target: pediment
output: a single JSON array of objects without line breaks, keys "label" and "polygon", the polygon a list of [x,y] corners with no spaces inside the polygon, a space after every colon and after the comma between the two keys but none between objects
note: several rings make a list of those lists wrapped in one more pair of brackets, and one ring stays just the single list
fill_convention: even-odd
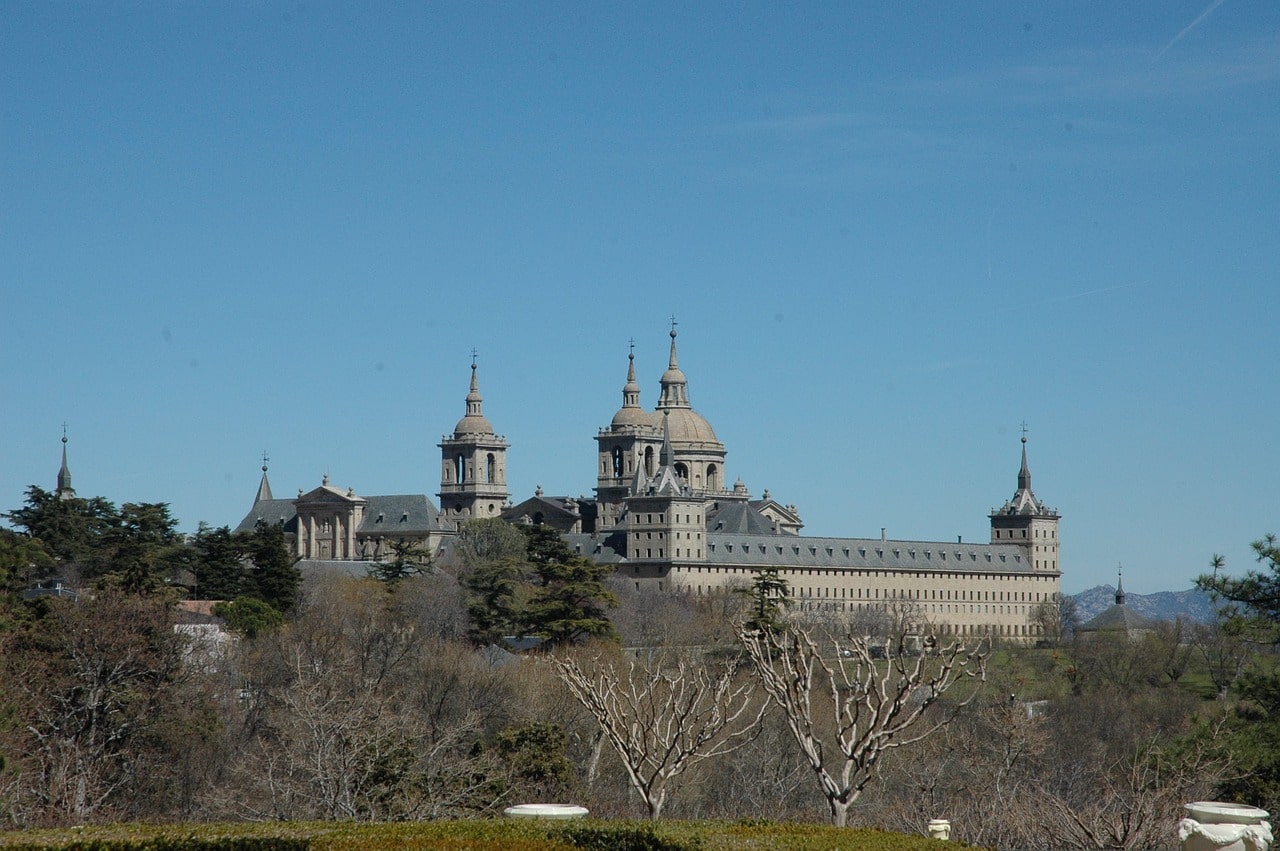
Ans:
[{"label": "pediment", "polygon": [[320,486],[298,497],[295,501],[295,507],[315,507],[327,505],[352,505],[366,502],[362,497],[354,496],[349,496],[347,492],[330,486]]}]

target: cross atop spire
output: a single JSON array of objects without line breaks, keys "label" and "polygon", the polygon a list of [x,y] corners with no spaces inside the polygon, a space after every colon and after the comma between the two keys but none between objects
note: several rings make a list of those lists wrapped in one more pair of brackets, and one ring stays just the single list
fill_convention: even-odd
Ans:
[{"label": "cross atop spire", "polygon": [[273,496],[267,474],[269,458],[265,449],[262,454],[262,476],[257,494],[255,498],[255,503],[267,500],[272,500]]},{"label": "cross atop spire", "polygon": [[1117,588],[1115,596],[1115,604],[1123,606],[1125,603],[1125,593],[1123,589],[1122,574],[1122,564],[1118,563],[1117,568]]}]

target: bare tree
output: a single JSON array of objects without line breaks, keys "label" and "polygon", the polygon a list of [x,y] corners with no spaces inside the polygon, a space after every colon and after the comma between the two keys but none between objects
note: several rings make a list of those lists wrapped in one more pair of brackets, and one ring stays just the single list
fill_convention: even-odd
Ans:
[{"label": "bare tree", "polygon": [[714,676],[702,665],[680,655],[663,665],[660,660],[646,665],[630,663],[624,671],[597,658],[588,672],[571,657],[552,658],[558,677],[599,723],[605,737],[620,757],[633,787],[645,802],[650,819],[658,819],[667,800],[669,783],[689,768],[708,759],[734,751],[752,740],[768,702],[754,700],[753,683],[738,676],[736,663],[731,663]]},{"label": "bare tree", "polygon": [[[849,808],[876,774],[880,757],[889,749],[922,740],[950,722],[955,710],[971,701],[976,690],[953,704],[953,713],[928,713],[929,708],[960,680],[983,679],[985,672],[985,645],[970,649],[957,641],[940,650],[936,636],[927,633],[923,638],[923,652],[910,655],[900,651],[888,659],[877,660],[868,639],[859,636],[833,646],[834,663],[823,658],[816,643],[805,630],[792,626],[776,632],[742,629],[740,636],[765,691],[784,714],[794,738],[816,776],[829,807],[833,824],[845,826]],[[902,651],[906,642],[899,640],[895,649]],[[830,703],[821,698],[825,691]]]}]

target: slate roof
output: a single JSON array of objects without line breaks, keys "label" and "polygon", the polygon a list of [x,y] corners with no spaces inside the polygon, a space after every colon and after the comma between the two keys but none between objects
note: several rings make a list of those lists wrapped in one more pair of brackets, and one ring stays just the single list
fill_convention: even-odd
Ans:
[{"label": "slate roof", "polygon": [[[719,509],[708,513],[707,526],[709,532],[719,532],[728,534],[765,535],[773,536],[779,534],[773,522],[753,507],[743,502],[724,502]],[[787,535],[788,540],[795,537]]]},{"label": "slate roof", "polygon": [[357,535],[377,535],[423,534],[441,529],[437,509],[427,496],[419,494],[364,497],[366,501],[362,522],[356,531]]},{"label": "slate roof", "polygon": [[1077,632],[1133,632],[1150,631],[1156,629],[1157,623],[1122,604],[1115,604],[1078,628]]},{"label": "slate roof", "polygon": [[[358,535],[388,535],[423,534],[441,529],[437,509],[427,496],[419,494],[362,497],[365,503],[362,524],[356,531]],[[237,532],[252,532],[260,520],[272,524],[283,523],[286,532],[297,532],[297,515],[293,498],[256,501],[247,515],[233,531]]]},{"label": "slate roof", "polygon": [[602,564],[616,564],[626,560],[621,554],[625,547],[625,532],[617,531],[604,536],[598,536],[584,533],[564,534],[564,538],[574,552]]},{"label": "slate roof", "polygon": [[713,565],[729,565],[925,571],[929,572],[1002,573],[1035,573],[1034,568],[1025,555],[1024,549],[1016,544],[975,544],[780,535],[727,534],[709,530],[707,537],[707,563]]},{"label": "slate roof", "polygon": [[296,513],[293,499],[274,499],[255,502],[247,515],[233,531],[237,533],[253,531],[259,521],[274,525],[283,523],[286,532],[296,532]]}]

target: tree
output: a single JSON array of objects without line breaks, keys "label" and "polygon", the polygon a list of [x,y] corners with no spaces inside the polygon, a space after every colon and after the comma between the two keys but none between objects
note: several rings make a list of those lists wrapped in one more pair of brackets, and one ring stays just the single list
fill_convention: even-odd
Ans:
[{"label": "tree", "polygon": [[144,788],[162,785],[173,765],[173,756],[159,732],[195,709],[182,690],[187,673],[183,665],[184,640],[173,631],[167,604],[160,600],[105,590],[79,603],[41,599],[36,619],[7,646],[0,663],[18,723],[8,730],[10,752],[24,754],[25,800],[36,821],[56,823],[93,821],[137,815],[138,797]]},{"label": "tree", "polygon": [[745,622],[745,629],[775,631],[783,627],[783,612],[788,602],[789,584],[779,575],[779,568],[770,566],[754,571],[752,585],[747,589],[739,589],[739,593],[743,593],[751,598],[751,617]]},{"label": "tree", "polygon": [[522,561],[526,556],[527,540],[518,527],[499,518],[484,518],[461,522],[449,552],[451,565],[459,575],[465,575],[479,568],[504,561]]},{"label": "tree", "polygon": [[393,587],[405,578],[426,574],[433,570],[433,557],[428,548],[418,541],[402,539],[394,539],[390,541],[391,560],[377,562],[369,568],[368,572],[371,577],[380,580],[389,587]]},{"label": "tree", "polygon": [[185,554],[177,528],[177,520],[171,516],[167,503],[125,503],[121,508],[115,523],[103,538],[107,560],[104,569],[104,579],[132,593],[150,593],[157,589],[171,569],[182,562]]},{"label": "tree", "polygon": [[524,575],[521,561],[504,558],[474,569],[462,578],[462,584],[467,593],[468,636],[475,644],[483,646],[499,642],[506,635],[521,635],[524,627],[522,591]]},{"label": "tree", "polygon": [[[501,520],[466,524],[473,543],[486,542],[482,550],[479,546],[461,580],[468,593],[469,636],[478,644],[493,643],[508,635],[541,637],[550,646],[574,643],[590,638],[616,639],[616,633],[606,611],[617,605],[617,599],[603,584],[613,568],[599,564],[575,554],[556,530],[546,526],[515,526],[525,545],[519,556],[513,556],[508,533],[493,525]],[[490,555],[480,558],[481,550]]]},{"label": "tree", "polygon": [[246,593],[248,581],[243,539],[235,537],[227,526],[212,528],[201,522],[190,544],[192,551],[191,568],[195,578],[193,593],[200,599],[219,600],[232,600]]},{"label": "tree", "polygon": [[213,608],[213,613],[226,621],[227,628],[238,635],[251,640],[283,625],[284,621],[283,615],[268,603],[258,598],[241,596],[231,601],[218,602]]},{"label": "tree", "polygon": [[740,680],[735,662],[713,676],[704,664],[680,656],[665,666],[660,660],[647,665],[631,663],[622,671],[596,658],[589,672],[570,657],[552,657],[558,677],[599,723],[604,735],[623,762],[632,786],[645,802],[650,819],[659,819],[667,799],[670,782],[698,763],[734,751],[751,741],[768,703],[754,700],[752,683]]},{"label": "tree", "polygon": [[1057,594],[1041,602],[1032,612],[1031,622],[1041,640],[1050,646],[1056,647],[1072,637],[1080,623],[1075,598],[1061,594]]},{"label": "tree", "polygon": [[253,531],[244,537],[245,553],[251,564],[248,593],[266,602],[282,613],[288,614],[298,602],[301,583],[301,573],[296,565],[298,560],[292,553],[285,538],[283,527],[277,524],[270,524],[260,521]]},{"label": "tree", "polygon": [[1219,598],[1239,604],[1256,618],[1271,625],[1280,624],[1280,548],[1275,534],[1269,534],[1251,544],[1256,556],[1256,561],[1264,565],[1263,569],[1248,570],[1242,577],[1233,577],[1220,572],[1225,563],[1221,556],[1215,555],[1211,561],[1212,573],[1202,575],[1195,580],[1197,587]]},{"label": "tree", "polygon": [[[820,786],[835,825],[845,826],[849,807],[876,776],[880,760],[888,750],[923,740],[950,722],[954,712],[973,699],[976,689],[952,704],[948,713],[928,711],[959,681],[984,679],[986,654],[983,644],[969,650],[957,640],[940,649],[936,636],[929,634],[923,638],[924,651],[910,656],[899,651],[887,660],[876,660],[869,640],[858,636],[834,645],[829,662],[807,632],[792,626],[776,632],[743,628],[739,635],[764,690],[783,713],[795,741],[803,753]],[[900,651],[906,643],[901,639],[895,643]]]},{"label": "tree", "polygon": [[0,528],[0,594],[17,592],[26,587],[33,581],[47,578],[56,563],[40,541],[12,530]]},{"label": "tree", "polygon": [[27,488],[25,506],[3,515],[33,538],[40,540],[50,554],[59,564],[93,565],[100,561],[103,539],[116,523],[117,513],[113,504],[99,496],[89,499],[75,497],[65,499],[36,485]]}]

